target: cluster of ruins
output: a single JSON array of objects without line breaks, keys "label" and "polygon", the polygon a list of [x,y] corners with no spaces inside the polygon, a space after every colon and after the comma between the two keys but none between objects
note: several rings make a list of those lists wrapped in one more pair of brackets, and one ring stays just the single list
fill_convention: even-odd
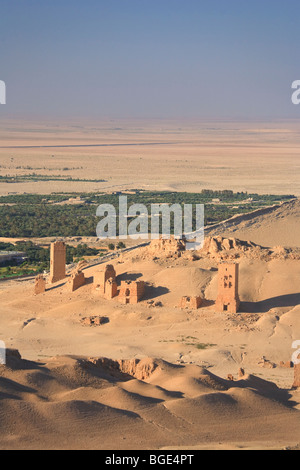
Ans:
[{"label": "cluster of ruins", "polygon": [[[240,304],[238,289],[239,269],[239,265],[236,263],[221,263],[218,267],[218,293],[215,305],[215,311],[220,312],[225,312],[234,314],[238,312]],[[186,297],[187,296],[181,298],[179,305],[179,308],[199,309],[203,304],[203,300],[200,296]]]},{"label": "cluster of ruins", "polygon": [[[107,264],[104,269],[95,273],[93,281],[95,290],[103,297],[107,299],[112,299],[117,297],[120,302],[124,304],[136,304],[143,298],[145,291],[145,285],[144,281],[135,281],[125,280],[121,281],[120,287],[118,287],[116,273],[113,265]],[[220,312],[237,313],[240,303],[238,291],[239,265],[233,262],[224,262],[219,264],[218,277],[218,293],[215,305],[215,310]],[[66,278],[66,245],[61,240],[51,244],[50,253],[50,276],[49,280],[52,285]],[[149,248],[153,252],[160,251],[164,252],[167,256],[180,256],[187,246],[185,240],[171,238],[173,239],[161,239],[152,241]],[[83,272],[84,262],[80,262],[72,273],[68,280],[71,292],[75,291],[86,283],[86,279]],[[203,299],[199,296],[185,296],[180,299],[179,308],[198,309],[203,305]],[[46,279],[41,275],[37,275],[35,282],[35,294],[37,295],[46,291]]]},{"label": "cluster of ruins", "polygon": [[[115,298],[124,304],[136,304],[144,297],[145,291],[145,285],[144,281],[140,281],[122,280],[118,287],[116,272],[113,265],[107,264],[104,269],[95,273],[93,280],[94,289],[98,292],[100,296],[106,299],[111,299]],[[214,308],[216,312],[237,313],[240,305],[238,289],[239,277],[239,264],[232,262],[223,262],[218,264],[218,292]],[[59,241],[51,244],[50,255],[50,273],[49,282],[53,284],[66,279],[66,246],[64,242]],[[185,240],[167,240],[161,239],[153,242],[152,248],[154,251],[158,249],[163,251],[167,256],[180,256],[185,249]],[[87,264],[84,262],[80,262],[68,278],[69,285],[72,292],[83,286],[87,282],[82,269]],[[203,298],[199,296],[183,296],[178,304],[181,309],[188,309],[195,310],[203,306]],[[281,362],[279,367],[290,368],[294,368],[294,381],[293,388],[300,388],[300,364],[296,365],[289,361],[287,363]],[[82,324],[89,326],[97,326],[107,322],[107,317],[86,317],[82,319]],[[36,295],[46,292],[46,280],[43,275],[39,274],[36,278],[34,291]],[[270,366],[265,359],[264,358],[263,367]]]},{"label": "cluster of ruins", "polygon": [[[225,262],[219,263],[218,278],[218,294],[215,305],[215,309],[220,312],[237,313],[240,305],[238,290],[238,282],[239,266],[236,262]],[[158,254],[164,255],[164,257],[181,257],[186,248],[186,239],[167,239],[161,238],[156,240],[152,240],[148,249],[148,253],[152,255]],[[228,250],[233,249],[240,245],[233,240],[220,237],[216,239],[209,237],[205,239],[202,251],[208,253],[212,251]],[[179,308],[197,309],[203,306],[203,299],[199,296],[185,296],[180,299]],[[252,249],[256,245],[246,242],[245,245],[249,244]],[[194,259],[198,259],[194,254]],[[243,246],[243,250],[247,249]]]},{"label": "cluster of ruins", "polygon": [[[95,273],[93,281],[95,290],[103,297],[107,299],[111,299],[117,297],[120,302],[124,304],[136,304],[143,298],[145,290],[145,285],[144,281],[134,281],[126,280],[121,282],[120,288],[118,288],[114,266],[107,264],[104,269]],[[50,253],[50,274],[49,283],[54,284],[66,278],[66,246],[64,242],[59,241],[51,244]],[[68,280],[71,292],[76,290],[86,284],[86,279],[83,272],[83,268],[86,262],[80,262],[72,272]],[[46,279],[41,274],[36,277],[34,293],[37,295],[44,293],[46,290]]]}]

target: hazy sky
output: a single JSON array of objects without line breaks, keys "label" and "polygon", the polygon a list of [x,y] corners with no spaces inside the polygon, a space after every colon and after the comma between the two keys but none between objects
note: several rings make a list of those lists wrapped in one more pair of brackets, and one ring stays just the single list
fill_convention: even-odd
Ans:
[{"label": "hazy sky", "polygon": [[300,107],[291,104],[291,83],[300,78],[299,55],[300,35],[299,0],[81,0],[0,0],[0,80],[5,80],[7,87],[7,105],[0,105],[0,116],[92,117],[207,118],[277,118],[300,117]]}]

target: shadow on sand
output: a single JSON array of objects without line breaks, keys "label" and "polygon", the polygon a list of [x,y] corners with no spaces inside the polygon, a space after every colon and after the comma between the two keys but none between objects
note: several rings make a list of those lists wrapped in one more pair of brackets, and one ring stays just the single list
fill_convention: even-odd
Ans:
[{"label": "shadow on sand", "polygon": [[294,307],[300,303],[300,293],[295,294],[291,294],[279,296],[256,302],[241,302],[240,311],[243,311],[251,313],[264,313],[268,311],[273,308],[281,308]]},{"label": "shadow on sand", "polygon": [[117,281],[127,281],[125,280],[131,281],[135,281],[142,277],[144,275],[141,273],[129,273],[125,272],[117,276]]},{"label": "shadow on sand", "polygon": [[143,297],[143,300],[151,300],[166,294],[170,292],[168,288],[161,286],[156,287],[148,284],[146,284],[145,289],[145,293]]}]

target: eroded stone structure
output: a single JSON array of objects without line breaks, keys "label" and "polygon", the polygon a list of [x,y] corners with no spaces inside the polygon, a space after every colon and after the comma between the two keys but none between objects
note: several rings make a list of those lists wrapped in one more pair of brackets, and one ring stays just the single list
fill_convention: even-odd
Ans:
[{"label": "eroded stone structure", "polygon": [[72,274],[70,279],[71,291],[73,292],[82,286],[85,285],[86,281],[84,274],[82,271],[79,271]]},{"label": "eroded stone structure", "polygon": [[104,295],[107,300],[111,299],[117,296],[118,294],[118,288],[116,280],[112,279],[114,278],[110,278],[106,281],[105,286],[105,293]]},{"label": "eroded stone structure", "polygon": [[199,296],[195,296],[187,297],[189,296],[186,296],[182,297],[179,304],[179,308],[185,309],[183,308],[195,309],[199,309],[202,304],[203,301],[201,297]]},{"label": "eroded stone structure", "polygon": [[46,290],[46,281],[42,274],[39,274],[35,279],[35,286],[34,291],[35,295],[38,295],[44,293]]},{"label": "eroded stone structure", "polygon": [[218,279],[218,294],[215,306],[215,309],[220,312],[237,313],[240,305],[238,290],[238,283],[239,265],[235,263],[223,263],[219,264]]},{"label": "eroded stone structure", "polygon": [[81,319],[81,323],[85,326],[100,326],[109,322],[109,320],[107,317],[99,316],[91,316],[89,317],[85,317]]},{"label": "eroded stone structure", "polygon": [[[116,273],[114,268],[113,265],[106,265],[104,270],[99,272],[95,273],[94,278],[94,287],[103,297],[106,293],[106,289],[109,292],[114,291],[116,286]],[[114,281],[113,287],[110,281],[107,285],[108,280]]]},{"label": "eroded stone structure", "polygon": [[51,243],[50,254],[50,283],[52,284],[57,282],[66,278],[66,246],[64,242],[58,241],[54,243]]},{"label": "eroded stone structure", "polygon": [[182,253],[186,250],[186,241],[183,239],[173,239],[175,238],[165,239],[161,238],[156,240],[152,240],[148,248],[149,253],[153,255],[158,254],[162,254],[168,256],[173,256],[180,257]]},{"label": "eroded stone structure", "polygon": [[119,300],[121,303],[128,304],[135,304],[139,302],[142,298],[144,294],[145,290],[145,285],[144,281],[122,281],[121,284],[119,294]]}]

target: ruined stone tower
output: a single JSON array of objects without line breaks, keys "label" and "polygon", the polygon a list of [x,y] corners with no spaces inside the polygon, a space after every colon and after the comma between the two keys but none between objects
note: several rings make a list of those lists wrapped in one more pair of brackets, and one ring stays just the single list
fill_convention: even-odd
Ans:
[{"label": "ruined stone tower", "polygon": [[137,304],[142,298],[144,294],[145,290],[145,285],[144,281],[131,281],[127,280],[129,281],[122,281],[121,283],[119,295],[119,301],[124,304]]},{"label": "ruined stone tower", "polygon": [[215,306],[216,311],[233,313],[237,313],[240,303],[238,291],[238,281],[239,265],[235,263],[223,263],[219,264],[218,279],[218,294]]},{"label": "ruined stone tower", "polygon": [[101,294],[99,295],[105,295],[106,291],[106,284],[108,280],[116,281],[116,273],[113,265],[106,265],[104,270],[99,272],[95,273],[94,278],[94,286],[96,290]]},{"label": "ruined stone tower", "polygon": [[193,296],[191,297],[186,296],[182,297],[179,304],[179,308],[185,309],[183,308],[195,309],[199,309],[202,304],[203,301],[201,297],[199,296]]},{"label": "ruined stone tower", "polygon": [[50,254],[50,282],[51,284],[59,281],[66,278],[66,246],[64,242],[57,241],[59,242],[51,243]]},{"label": "ruined stone tower", "polygon": [[38,295],[44,293],[46,289],[46,281],[43,276],[44,275],[40,274],[35,278],[35,286],[34,291],[35,295]]}]

